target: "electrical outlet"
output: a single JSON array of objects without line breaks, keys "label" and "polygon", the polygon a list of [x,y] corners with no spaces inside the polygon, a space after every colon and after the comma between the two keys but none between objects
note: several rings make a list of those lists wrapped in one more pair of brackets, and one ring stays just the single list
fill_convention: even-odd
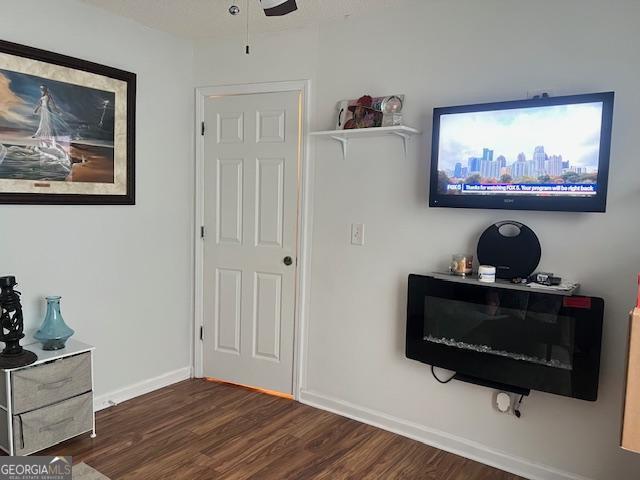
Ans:
[{"label": "electrical outlet", "polygon": [[510,394],[505,392],[495,392],[494,397],[494,407],[501,413],[511,413],[512,407],[512,398]]},{"label": "electrical outlet", "polygon": [[364,224],[358,224],[354,223],[351,227],[351,244],[355,245],[364,246]]}]

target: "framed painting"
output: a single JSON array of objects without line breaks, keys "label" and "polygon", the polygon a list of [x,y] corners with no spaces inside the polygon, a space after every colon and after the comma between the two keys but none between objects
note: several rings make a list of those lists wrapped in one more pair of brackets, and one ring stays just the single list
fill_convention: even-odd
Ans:
[{"label": "framed painting", "polygon": [[133,73],[46,51],[0,40],[0,204],[135,204],[135,123],[136,77]]}]

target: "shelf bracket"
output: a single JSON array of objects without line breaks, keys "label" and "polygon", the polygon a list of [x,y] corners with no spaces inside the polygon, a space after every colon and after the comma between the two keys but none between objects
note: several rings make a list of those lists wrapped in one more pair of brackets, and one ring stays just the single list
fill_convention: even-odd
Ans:
[{"label": "shelf bracket", "polygon": [[343,137],[335,136],[331,136],[331,138],[337,141],[342,145],[343,157],[346,161],[347,155],[347,153],[348,139]]},{"label": "shelf bracket", "polygon": [[393,132],[393,134],[398,136],[402,138],[403,142],[403,149],[404,157],[406,160],[407,154],[407,142],[410,136],[405,133],[401,132]]}]

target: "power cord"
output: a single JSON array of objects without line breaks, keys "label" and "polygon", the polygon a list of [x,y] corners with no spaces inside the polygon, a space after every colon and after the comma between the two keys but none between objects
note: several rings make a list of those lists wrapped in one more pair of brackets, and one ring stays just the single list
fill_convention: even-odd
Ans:
[{"label": "power cord", "polygon": [[[521,418],[522,414],[520,409],[525,395],[521,393],[520,397],[513,408],[514,413],[517,418]],[[440,379],[435,372],[435,368],[432,364],[431,369],[432,376],[441,384],[446,384],[453,380],[457,373],[455,373],[445,380]]]},{"label": "power cord", "polygon": [[516,417],[519,418],[521,417],[521,413],[520,409],[522,402],[524,398],[524,394],[522,394],[516,404],[513,411]]},{"label": "power cord", "polygon": [[434,366],[431,366],[431,372],[433,376],[439,383],[444,384],[449,383],[454,378],[456,374],[455,373],[449,378],[445,380],[442,380],[436,375]]}]

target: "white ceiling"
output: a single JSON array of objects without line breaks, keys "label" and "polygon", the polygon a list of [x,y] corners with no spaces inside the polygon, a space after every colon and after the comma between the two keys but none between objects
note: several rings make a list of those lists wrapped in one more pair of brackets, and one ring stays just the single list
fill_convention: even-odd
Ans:
[{"label": "white ceiling", "polygon": [[[376,9],[397,5],[399,0],[297,0],[299,10],[283,17],[266,17],[258,5],[258,0],[80,0],[86,3],[96,6],[115,14],[132,19],[144,25],[182,37],[193,39],[228,36],[243,34],[246,27],[246,2],[249,1],[250,19],[250,29],[252,33],[280,31],[289,29],[305,27],[328,19],[364,13]],[[241,9],[241,14],[234,17],[227,12],[231,4],[237,4]]]}]

